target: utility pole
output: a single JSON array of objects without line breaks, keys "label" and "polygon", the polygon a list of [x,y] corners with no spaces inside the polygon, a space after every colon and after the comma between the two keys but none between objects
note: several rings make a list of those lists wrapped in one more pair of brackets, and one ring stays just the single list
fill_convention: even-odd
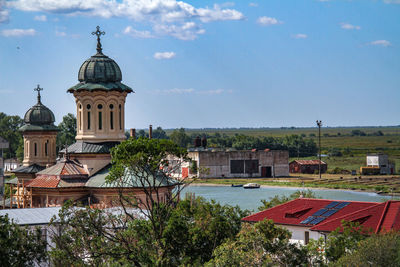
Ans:
[{"label": "utility pole", "polygon": [[318,131],[319,145],[319,179],[321,179],[321,130],[322,122],[321,120],[317,121],[319,120],[316,121],[318,127]]}]

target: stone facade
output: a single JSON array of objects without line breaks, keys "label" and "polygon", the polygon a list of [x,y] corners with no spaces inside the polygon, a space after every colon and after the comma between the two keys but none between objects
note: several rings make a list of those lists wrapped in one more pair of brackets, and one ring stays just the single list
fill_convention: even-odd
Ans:
[{"label": "stone facade", "polygon": [[125,100],[128,92],[110,91],[76,91],[73,93],[76,100],[77,110],[77,134],[76,139],[90,142],[117,141],[122,141],[126,139],[124,132],[125,126],[124,116],[125,114]]},{"label": "stone facade", "polygon": [[24,154],[23,165],[28,166],[36,163],[37,164],[42,166],[53,165],[56,161],[56,139],[57,131],[23,131],[24,145]]}]

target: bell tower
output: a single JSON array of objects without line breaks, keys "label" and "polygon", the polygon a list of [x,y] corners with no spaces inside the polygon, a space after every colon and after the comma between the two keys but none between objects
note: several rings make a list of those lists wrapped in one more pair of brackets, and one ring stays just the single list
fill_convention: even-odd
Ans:
[{"label": "bell tower", "polygon": [[100,36],[105,34],[98,25],[95,31],[91,34],[97,36],[97,53],[85,61],[81,66],[78,75],[79,83],[66,91],[73,94],[75,98],[77,110],[77,130],[76,141],[81,140],[85,142],[112,142],[125,140],[125,100],[127,95],[134,91],[130,88],[122,83],[122,74],[118,65],[114,60],[103,54]]},{"label": "bell tower", "polygon": [[34,89],[37,93],[37,104],[30,108],[26,113],[24,117],[24,125],[19,130],[22,132],[24,141],[24,154],[23,165],[28,166],[35,164],[42,166],[53,165],[56,161],[56,139],[58,128],[54,125],[55,119],[53,112],[41,103],[41,97],[40,93],[43,89],[39,85]]}]

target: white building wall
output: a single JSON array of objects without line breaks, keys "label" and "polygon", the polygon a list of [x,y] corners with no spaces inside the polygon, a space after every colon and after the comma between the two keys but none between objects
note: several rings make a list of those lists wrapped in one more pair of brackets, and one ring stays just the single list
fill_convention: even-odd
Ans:
[{"label": "white building wall", "polygon": [[322,237],[324,237],[324,235],[323,235],[318,232],[312,231],[307,227],[298,226],[284,225],[276,224],[288,230],[292,233],[291,241],[294,242],[298,243],[305,244],[305,232],[308,231],[309,233],[309,237],[310,241],[312,239],[317,240]]}]

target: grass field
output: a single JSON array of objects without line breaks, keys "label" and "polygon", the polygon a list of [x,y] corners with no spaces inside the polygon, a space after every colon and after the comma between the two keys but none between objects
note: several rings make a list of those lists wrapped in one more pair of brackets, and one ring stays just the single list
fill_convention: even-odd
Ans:
[{"label": "grass field", "polygon": [[[369,153],[383,153],[388,154],[391,161],[395,162],[397,174],[400,172],[400,127],[339,127],[335,128],[329,127],[321,127],[321,142],[322,154],[328,154],[329,149],[334,148],[340,149],[344,155],[340,157],[325,157],[322,159],[328,163],[328,169],[331,170],[337,167],[349,170],[359,170],[360,166],[365,166],[366,162],[366,155]],[[302,135],[307,139],[311,139],[318,143],[318,129],[316,128],[248,128],[226,129],[186,129],[186,134],[199,134],[203,133],[212,134],[217,133],[230,135],[241,134],[260,137],[265,136],[282,137],[293,134]],[[352,130],[359,130],[367,134],[366,136],[351,136]],[[368,135],[376,132],[380,131],[385,135],[381,136],[376,136]],[[167,130],[167,133],[171,133],[173,130]],[[316,157],[311,157],[308,159],[316,159]]]}]

